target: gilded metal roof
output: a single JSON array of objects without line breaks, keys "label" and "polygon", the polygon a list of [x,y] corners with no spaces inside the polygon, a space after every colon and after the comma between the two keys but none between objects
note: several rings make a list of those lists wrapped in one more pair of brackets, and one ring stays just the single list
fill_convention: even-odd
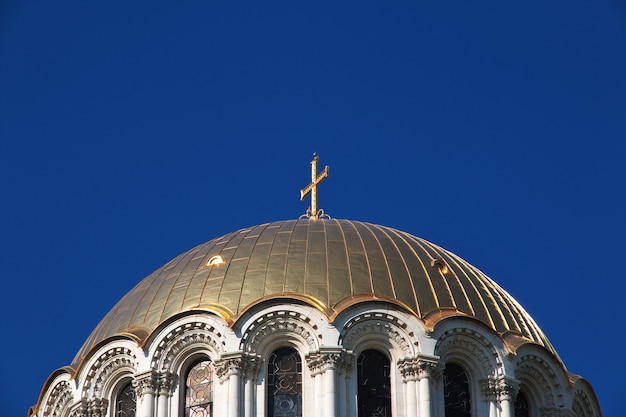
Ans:
[{"label": "gilded metal roof", "polygon": [[[203,309],[214,310],[232,324],[245,311],[259,302],[278,297],[297,299],[317,307],[332,320],[345,308],[361,301],[382,300],[394,303],[413,313],[431,328],[439,321],[451,315],[469,316],[482,322],[502,335],[509,334],[517,338],[528,339],[556,353],[545,336],[530,316],[509,294],[484,274],[457,256],[431,243],[396,229],[357,221],[326,219],[303,219],[273,222],[239,230],[198,246],[178,256],[141,281],[119,301],[97,326],[73,360],[76,364],[97,344],[115,335],[130,334],[141,342],[163,322],[185,311]],[[213,265],[207,265],[212,258],[218,261]]]}]

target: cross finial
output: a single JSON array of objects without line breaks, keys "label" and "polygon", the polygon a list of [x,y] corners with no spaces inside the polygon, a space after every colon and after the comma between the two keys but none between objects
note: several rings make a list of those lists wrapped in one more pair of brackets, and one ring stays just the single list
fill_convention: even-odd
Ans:
[{"label": "cross finial", "polygon": [[310,184],[300,191],[302,202],[308,194],[311,194],[311,205],[306,214],[301,217],[312,219],[327,217],[322,209],[318,210],[317,199],[317,188],[319,184],[329,176],[329,166],[326,166],[322,172],[318,176],[317,171],[317,167],[319,156],[314,152],[311,163],[312,171]]}]

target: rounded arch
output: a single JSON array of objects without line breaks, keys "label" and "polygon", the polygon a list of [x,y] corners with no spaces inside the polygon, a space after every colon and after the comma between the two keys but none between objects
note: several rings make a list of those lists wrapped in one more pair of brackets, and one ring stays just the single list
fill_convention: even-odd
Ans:
[{"label": "rounded arch", "polygon": [[70,409],[74,401],[72,382],[69,379],[67,374],[62,374],[52,383],[48,391],[48,394],[42,403],[43,405],[43,417],[69,417]]},{"label": "rounded arch", "polygon": [[203,355],[215,363],[224,351],[224,336],[219,328],[221,323],[217,317],[192,315],[185,317],[165,328],[154,340],[153,353],[151,357],[151,368],[163,372],[169,372],[182,375],[181,371],[191,358]]},{"label": "rounded arch", "polygon": [[268,353],[282,346],[289,346],[299,351],[302,357],[319,350],[320,346],[318,332],[318,326],[311,322],[310,318],[302,313],[290,310],[280,310],[263,313],[243,330],[240,345],[240,350],[251,355],[259,355],[265,358]]},{"label": "rounded arch", "polygon": [[406,324],[398,317],[390,312],[374,311],[366,311],[349,318],[344,325],[339,335],[338,345],[358,356],[363,350],[370,349],[380,350],[390,355],[390,361],[398,361],[404,358],[415,356],[418,352],[418,341],[413,332],[409,331]]},{"label": "rounded arch", "polygon": [[566,381],[561,381],[558,375],[548,361],[540,355],[529,353],[519,357],[515,364],[514,373],[515,379],[519,381],[521,388],[525,389],[529,395],[529,399],[534,409],[541,407],[553,408],[565,406],[559,403],[559,398],[563,397],[562,387],[567,385]]},{"label": "rounded arch", "polygon": [[134,348],[130,345],[135,342],[127,341],[114,341],[109,345],[100,350],[98,355],[94,355],[89,363],[82,388],[82,398],[113,398],[112,391],[120,379],[126,377],[130,378],[136,373],[138,365],[138,359]]},{"label": "rounded arch", "polygon": [[471,379],[477,381],[484,380],[497,375],[502,366],[502,361],[495,347],[484,335],[477,331],[465,326],[463,327],[454,327],[443,332],[439,337],[435,346],[435,355],[439,356],[443,364],[450,362],[455,362],[462,366],[468,372]]},{"label": "rounded arch", "polygon": [[576,375],[574,378],[573,390],[574,390],[572,402],[572,409],[576,414],[577,416],[586,417],[599,417],[602,415],[596,395],[590,384],[584,379]]}]

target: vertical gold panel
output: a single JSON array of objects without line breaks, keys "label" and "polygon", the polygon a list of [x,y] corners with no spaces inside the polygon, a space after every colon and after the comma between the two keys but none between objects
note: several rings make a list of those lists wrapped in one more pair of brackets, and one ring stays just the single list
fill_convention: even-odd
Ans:
[{"label": "vertical gold panel", "polygon": [[[494,282],[464,260],[437,246],[404,232],[381,226],[344,220],[305,219],[269,223],[234,232],[203,244],[175,258],[143,280],[124,296],[96,327],[77,355],[78,359],[98,343],[133,326],[144,326],[148,332],[170,317],[198,306],[219,304],[227,311],[233,311],[235,321],[242,310],[251,306],[258,300],[273,294],[295,293],[299,297],[313,297],[332,311],[341,302],[358,295],[361,300],[381,296],[389,297],[408,307],[420,317],[439,309],[457,309],[478,319],[498,332],[516,330],[535,342],[552,349],[545,336],[519,304]],[[434,259],[444,259],[450,271],[445,274],[431,264]],[[225,263],[211,266],[205,264],[213,255],[220,255]]]}]

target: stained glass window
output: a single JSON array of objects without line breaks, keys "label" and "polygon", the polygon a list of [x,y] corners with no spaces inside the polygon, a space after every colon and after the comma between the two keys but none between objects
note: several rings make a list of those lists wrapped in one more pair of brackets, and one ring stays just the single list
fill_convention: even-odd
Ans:
[{"label": "stained glass window", "polygon": [[376,350],[365,350],[359,356],[357,362],[358,394],[358,417],[391,417],[391,405],[390,360],[386,355]]},{"label": "stained glass window", "polygon": [[515,402],[515,417],[531,417],[530,409],[529,404],[528,398],[526,396],[523,391],[520,391],[517,396]]},{"label": "stained glass window", "polygon": [[454,363],[446,364],[443,375],[444,391],[445,417],[471,417],[471,404],[469,378],[467,374],[462,367]]},{"label": "stained glass window", "polygon": [[135,417],[136,411],[136,394],[132,386],[132,382],[128,382],[120,391],[116,397],[115,406],[115,417]]},{"label": "stained glass window", "polygon": [[273,352],[269,358],[268,365],[268,417],[302,417],[302,368],[301,359],[297,351],[292,348],[280,348]]},{"label": "stained glass window", "polygon": [[186,380],[185,391],[185,417],[211,417],[213,401],[212,397],[213,391],[213,369],[210,361],[206,360],[197,363],[189,369]]}]

